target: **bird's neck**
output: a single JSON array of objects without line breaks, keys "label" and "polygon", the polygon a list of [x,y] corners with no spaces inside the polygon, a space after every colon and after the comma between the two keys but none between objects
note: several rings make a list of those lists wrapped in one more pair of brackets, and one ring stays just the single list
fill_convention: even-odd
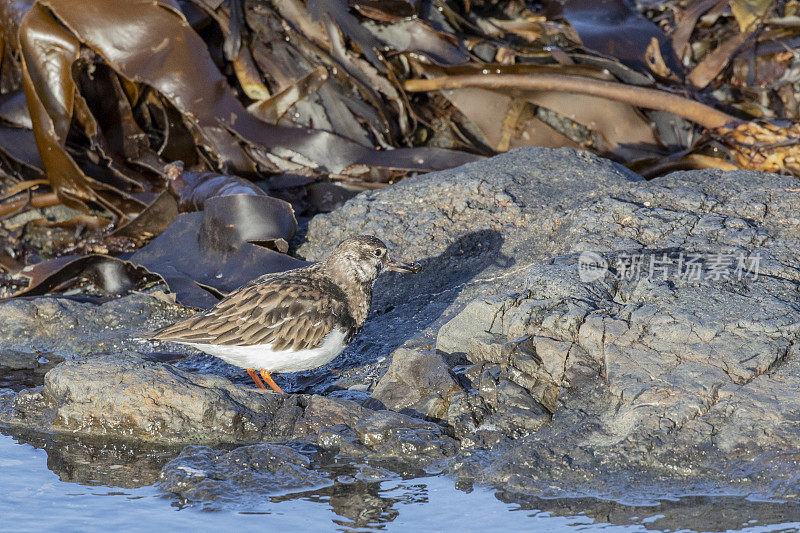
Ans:
[{"label": "bird's neck", "polygon": [[362,284],[358,290],[345,290],[352,316],[359,330],[365,322],[371,306],[372,294],[372,283],[367,284]]},{"label": "bird's neck", "polygon": [[345,265],[341,265],[334,262],[326,262],[319,265],[328,276],[343,292],[346,298],[351,315],[358,329],[365,323],[371,304],[374,281],[366,282],[362,282],[355,278],[352,271]]}]

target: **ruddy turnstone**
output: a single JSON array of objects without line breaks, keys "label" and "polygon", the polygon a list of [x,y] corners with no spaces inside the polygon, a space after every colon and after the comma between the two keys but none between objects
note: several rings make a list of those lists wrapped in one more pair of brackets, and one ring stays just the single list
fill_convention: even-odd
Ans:
[{"label": "ruddy turnstone", "polygon": [[388,257],[386,245],[374,236],[361,235],[342,242],[326,260],[300,269],[261,276],[229,294],[212,308],[142,337],[153,340],[169,341],[189,345],[246,370],[259,388],[266,389],[255,370],[274,391],[283,392],[271,377],[271,372],[297,372],[319,367],[333,360],[349,343],[365,323],[371,305],[373,285],[379,274],[385,270],[419,272],[419,264],[401,262]]}]

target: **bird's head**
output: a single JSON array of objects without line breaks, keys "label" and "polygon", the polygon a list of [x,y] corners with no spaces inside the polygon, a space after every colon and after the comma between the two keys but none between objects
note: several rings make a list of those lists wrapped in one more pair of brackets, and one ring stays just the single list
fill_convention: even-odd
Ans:
[{"label": "bird's head", "polygon": [[422,269],[418,263],[409,263],[392,259],[389,255],[386,245],[378,238],[368,235],[360,235],[345,240],[338,245],[327,261],[328,268],[335,270],[351,279],[355,278],[358,283],[371,284],[385,270],[416,273]]}]

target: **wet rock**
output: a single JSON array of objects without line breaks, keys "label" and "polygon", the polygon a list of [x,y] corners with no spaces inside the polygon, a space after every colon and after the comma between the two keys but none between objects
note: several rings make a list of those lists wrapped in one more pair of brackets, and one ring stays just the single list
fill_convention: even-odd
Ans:
[{"label": "wet rock", "polygon": [[87,436],[109,436],[113,438],[158,443],[245,443],[294,440],[318,443],[322,447],[348,456],[428,462],[442,460],[455,454],[456,444],[441,426],[391,411],[374,411],[349,400],[319,396],[285,395],[237,385],[219,376],[185,372],[170,365],[133,354],[120,354],[62,363],[46,374],[44,386],[0,397],[0,425]]},{"label": "wet rock", "polygon": [[42,374],[64,359],[55,358],[51,360],[37,354],[33,353],[10,349],[0,350],[0,372],[6,372],[20,370],[36,371]]},{"label": "wet rock", "polygon": [[294,438],[309,438],[314,442],[343,456],[356,457],[369,457],[375,459],[397,459],[415,464],[423,464],[442,461],[454,455],[457,448],[457,442],[445,433],[441,426],[399,413],[386,410],[374,411],[351,401],[314,395],[310,397],[302,418],[295,425]]},{"label": "wet rock", "polygon": [[192,348],[172,343],[154,342],[137,339],[137,335],[171,323],[192,314],[195,310],[167,302],[154,288],[154,293],[136,293],[113,299],[76,299],[60,297],[46,297],[11,299],[0,303],[0,386],[7,386],[18,390],[43,384],[43,375],[58,362],[80,360],[95,356],[134,352],[170,362],[182,369],[192,372],[213,373],[243,384],[253,382],[242,370]]},{"label": "wet rock", "polygon": [[441,357],[433,351],[412,350],[401,348],[392,353],[392,363],[373,391],[371,398],[387,409],[410,415],[433,419],[442,419],[446,413],[453,395],[462,389]]},{"label": "wet rock", "polygon": [[186,500],[207,502],[244,504],[255,503],[269,495],[282,492],[304,490],[332,485],[333,481],[325,473],[313,468],[311,457],[288,446],[277,444],[257,444],[237,448],[231,451],[217,450],[203,446],[187,446],[178,457],[168,463],[161,472],[159,487],[166,492],[175,494]]},{"label": "wet rock", "polygon": [[14,400],[13,407],[0,416],[0,423],[38,428],[50,431],[113,436],[158,442],[250,442],[287,438],[291,435],[294,423],[302,412],[296,396],[287,396],[236,385],[219,376],[187,373],[168,365],[131,354],[121,354],[63,363],[46,374],[44,387],[23,392]]},{"label": "wet rock", "polygon": [[383,458],[395,458],[407,460],[411,459],[417,462],[423,462],[441,460],[453,455],[457,448],[455,441],[445,435],[440,427],[432,424],[421,423],[416,419],[388,411],[377,411],[360,420],[354,429],[360,441],[370,448],[375,456]]},{"label": "wet rock", "polygon": [[497,387],[497,405],[494,412],[484,418],[477,430],[499,431],[512,438],[519,438],[538,430],[550,421],[550,414],[525,388],[509,380],[501,380]]},{"label": "wet rock", "polygon": [[35,352],[8,349],[0,350],[0,387],[6,387],[19,390],[41,384],[44,374],[64,359],[53,355],[46,357]]},{"label": "wet rock", "polygon": [[446,420],[453,428],[463,447],[483,447],[492,445],[504,437],[519,438],[539,429],[550,421],[551,413],[541,402],[541,390],[530,386],[536,383],[535,378],[525,376],[510,366],[491,363],[478,363],[467,368],[463,375],[470,384],[470,391],[455,395],[446,415]]},{"label": "wet rock", "polygon": [[[343,458],[396,459],[419,465],[449,461],[462,480],[489,483],[520,492],[553,495],[583,491],[618,498],[647,484],[680,494],[683,488],[715,483],[766,496],[796,497],[800,369],[800,224],[795,179],[752,172],[687,171],[645,182],[618,166],[580,152],[530,148],[453,170],[409,179],[391,188],[359,195],[331,213],[312,220],[301,254],[319,260],[343,237],[370,232],[387,241],[394,254],[422,261],[425,270],[417,276],[386,275],[376,284],[373,311],[363,331],[332,366],[281,379],[313,395],[281,398],[239,387],[219,377],[207,376],[136,357],[102,355],[81,363],[65,362],[48,372],[44,389],[0,396],[0,422],[60,431],[205,442],[215,439],[240,443],[276,439],[308,442]],[[37,299],[23,304],[6,325],[26,320],[47,341],[24,342],[21,329],[5,338],[6,348],[32,354],[31,346],[57,352],[57,330],[41,323],[52,319],[66,328],[71,354],[96,355],[100,350],[68,328],[81,328],[80,315],[99,309]],[[586,251],[595,252],[608,267],[597,276],[582,277]],[[737,264],[749,265],[758,256],[758,272],[736,272]],[[704,274],[698,277],[684,275],[689,261]],[[720,271],[720,259],[731,259],[731,269]]]},{"label": "wet rock", "polygon": [[167,304],[148,294],[133,294],[128,296],[97,303],[66,298],[48,297],[13,299],[0,303],[0,353],[28,353],[32,364],[42,357],[52,360],[79,359],[84,357],[130,350],[149,351],[146,344],[133,338],[136,334],[147,331],[189,315],[192,311],[180,306]]},{"label": "wet rock", "polygon": [[295,424],[293,438],[300,439],[306,438],[311,435],[317,435],[319,431],[327,427],[338,425],[350,428],[354,427],[359,419],[366,415],[369,411],[356,402],[351,400],[315,395],[308,398],[303,417]]}]

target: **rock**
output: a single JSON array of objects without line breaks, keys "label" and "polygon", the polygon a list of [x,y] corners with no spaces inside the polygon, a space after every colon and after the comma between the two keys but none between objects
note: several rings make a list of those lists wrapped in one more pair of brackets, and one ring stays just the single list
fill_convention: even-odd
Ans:
[{"label": "rock", "polygon": [[63,359],[56,358],[52,361],[37,354],[10,349],[0,350],[0,372],[7,372],[17,370],[24,370],[37,371],[42,374],[46,373],[46,369],[52,368],[57,363],[62,361]]},{"label": "rock", "polygon": [[0,387],[7,387],[19,390],[41,384],[44,374],[64,359],[53,355],[46,357],[35,352],[23,351],[12,349],[1,349],[0,354]]},{"label": "rock", "polygon": [[[409,178],[381,191],[363,192],[329,214],[316,216],[309,225],[306,241],[297,252],[309,260],[323,259],[343,238],[362,233],[373,234],[386,242],[391,253],[403,259],[420,261],[424,270],[414,276],[388,272],[377,281],[371,319],[348,349],[332,365],[349,369],[338,375],[337,385],[344,389],[355,383],[377,382],[385,372],[389,361],[379,362],[400,346],[429,349],[437,329],[475,297],[516,291],[520,277],[515,273],[527,265],[567,251],[570,246],[563,233],[576,213],[599,198],[624,191],[643,179],[620,165],[584,152],[568,149],[554,150],[530,147],[453,169]],[[331,390],[316,386],[314,393]],[[315,375],[322,376],[329,369],[320,369]]]},{"label": "rock", "polygon": [[24,391],[17,395],[0,395],[0,424],[22,428],[87,436],[110,436],[116,439],[163,444],[175,443],[247,443],[294,440],[309,442],[352,457],[411,460],[416,464],[442,460],[453,455],[457,446],[439,425],[391,411],[374,411],[348,400],[318,396],[284,395],[237,385],[220,376],[190,373],[131,353],[62,363],[46,374],[44,386]]},{"label": "rock", "polygon": [[385,410],[373,411],[352,401],[315,395],[310,398],[302,419],[295,425],[294,438],[309,438],[315,443],[349,457],[369,457],[375,459],[398,459],[420,465],[443,461],[454,455],[457,449],[456,441],[446,434],[441,426],[399,413]]},{"label": "rock", "polygon": [[179,368],[192,372],[212,373],[224,376],[238,383],[251,384],[252,380],[240,369],[192,348],[173,343],[153,342],[135,338],[139,334],[156,329],[191,315],[194,310],[172,303],[156,290],[154,293],[136,293],[110,300],[78,300],[61,297],[46,297],[11,299],[0,303],[0,385],[17,389],[41,385],[44,374],[58,362],[79,360],[94,356],[133,352],[172,362]]},{"label": "rock", "polygon": [[[59,362],[128,351],[161,355],[163,344],[143,341],[133,338],[138,334],[170,323],[192,313],[190,309],[164,302],[149,294],[137,293],[111,300],[80,301],[68,298],[50,297],[11,299],[0,303],[0,386],[7,386],[18,390],[43,384],[43,375]],[[239,373],[227,365],[204,355],[187,356],[200,353],[190,348],[171,345],[169,359],[185,359],[179,364],[187,369],[218,372],[232,376]]]},{"label": "rock", "polygon": [[[307,455],[285,445],[273,444],[257,444],[237,448],[231,451],[217,450],[203,446],[187,446],[178,457],[168,463],[161,472],[159,487],[166,492],[175,494],[186,500],[220,503],[257,504],[266,496],[281,492],[304,490],[332,485],[333,481],[324,473],[312,468],[312,459]],[[207,505],[206,509],[214,508]]]},{"label": "rock", "polygon": [[[463,358],[474,364],[460,372],[471,387],[453,397],[445,417],[464,447],[504,444],[492,467],[480,463],[482,480],[531,490],[536,483],[559,474],[570,480],[624,480],[623,472],[647,470],[655,475],[697,475],[720,480],[733,479],[741,460],[766,470],[781,450],[794,449],[800,437],[795,422],[800,407],[793,397],[797,360],[799,263],[796,256],[800,223],[793,178],[751,172],[685,171],[647,182],[637,182],[616,169],[583,164],[569,152],[530,149],[446,172],[404,181],[396,187],[357,196],[332,214],[312,220],[302,253],[318,258],[329,245],[351,233],[374,232],[407,258],[421,259],[427,270],[410,282],[398,277],[376,284],[376,313],[352,351],[367,359],[383,355],[368,338],[394,339],[408,349],[429,349],[432,335],[448,363]],[[706,270],[722,257],[759,258],[760,277],[737,279],[734,269],[718,278],[693,280],[625,274],[626,256],[641,254],[645,272],[660,261],[700,254]],[[595,281],[582,283],[576,266],[583,251],[601,253],[612,272]],[[795,477],[777,467],[768,469],[787,488]],[[511,205],[487,199],[500,188],[509,194]],[[559,156],[570,168],[556,167],[549,156]],[[356,367],[350,374],[358,380],[358,362],[344,359]]]},{"label": "rock", "polygon": [[166,304],[147,294],[134,294],[121,298],[109,300],[100,304],[63,298],[49,297],[13,299],[0,303],[0,353],[13,350],[32,354],[33,361],[43,356],[49,359],[67,360],[128,350],[144,350],[149,345],[133,338],[137,334],[188,316],[192,312],[180,306]]},{"label": "rock", "polygon": [[484,418],[478,427],[478,431],[482,430],[499,431],[510,438],[519,438],[529,434],[541,428],[550,421],[550,414],[525,388],[509,380],[503,379],[497,386],[497,405],[494,412]]},{"label": "rock", "polygon": [[[519,438],[539,429],[551,420],[551,411],[543,403],[550,401],[550,396],[545,396],[545,392],[555,389],[553,394],[557,395],[558,386],[539,386],[537,378],[526,375],[509,365],[503,366],[491,362],[475,364],[465,370],[464,377],[471,384],[470,393],[455,395],[445,418],[455,430],[457,437],[462,440],[462,447],[481,447],[495,443],[503,437]],[[471,432],[480,434],[471,436]]]},{"label": "rock", "polygon": [[415,416],[432,419],[442,419],[446,413],[453,395],[462,389],[451,373],[449,368],[436,352],[413,350],[401,348],[392,353],[392,363],[373,391],[371,398],[387,409]]},{"label": "rock", "polygon": [[[737,479],[743,465],[772,472],[770,491],[779,485],[788,491],[795,478],[789,466],[776,467],[776,457],[800,445],[798,383],[800,320],[800,264],[796,257],[800,220],[792,206],[796,199],[791,178],[756,173],[703,171],[678,173],[640,185],[614,197],[600,199],[577,214],[567,231],[573,253],[554,258],[547,264],[531,265],[524,274],[526,289],[505,297],[477,298],[438,332],[437,349],[464,354],[471,361],[485,365],[500,365],[502,373],[554,413],[552,423],[506,448],[490,468],[480,464],[482,479],[527,490],[548,477],[596,488],[601,481],[613,480],[607,487],[625,485],[623,472],[643,471],[654,477],[676,475],[694,479]],[[706,270],[723,255],[761,258],[759,275],[736,276],[732,258],[730,271],[719,277],[651,276],[646,270],[634,277],[620,276],[620,257],[641,254],[645,265],[671,258],[674,265],[691,254],[702,256]],[[577,270],[578,250],[597,249],[613,269],[596,281],[582,282]],[[478,378],[472,385],[493,408],[492,393]],[[497,406],[495,412],[508,414],[510,409]],[[514,397],[525,397],[516,387]]]},{"label": "rock", "polygon": [[[332,213],[314,218],[310,223],[306,242],[297,252],[314,261],[326,256],[331,248],[349,236],[360,233],[374,234],[385,241],[393,252],[418,260],[431,258],[444,253],[465,234],[483,231],[502,233],[503,237],[517,233],[547,235],[557,227],[559,215],[602,195],[625,189],[642,180],[640,176],[616,164],[585,152],[568,149],[553,150],[531,147],[517,150],[492,158],[444,171],[408,178],[386,189],[360,194]],[[541,247],[546,249],[556,244],[542,240]],[[447,272],[438,272],[442,276],[447,276]]]},{"label": "rock", "polygon": [[254,442],[268,439],[275,440],[291,436],[294,423],[302,413],[297,397],[269,393],[236,385],[219,376],[187,373],[168,365],[131,354],[120,354],[62,363],[46,374],[44,388],[26,391],[17,397],[11,410],[0,415],[2,423],[46,429],[50,431],[113,436],[161,443],[178,442]]}]

